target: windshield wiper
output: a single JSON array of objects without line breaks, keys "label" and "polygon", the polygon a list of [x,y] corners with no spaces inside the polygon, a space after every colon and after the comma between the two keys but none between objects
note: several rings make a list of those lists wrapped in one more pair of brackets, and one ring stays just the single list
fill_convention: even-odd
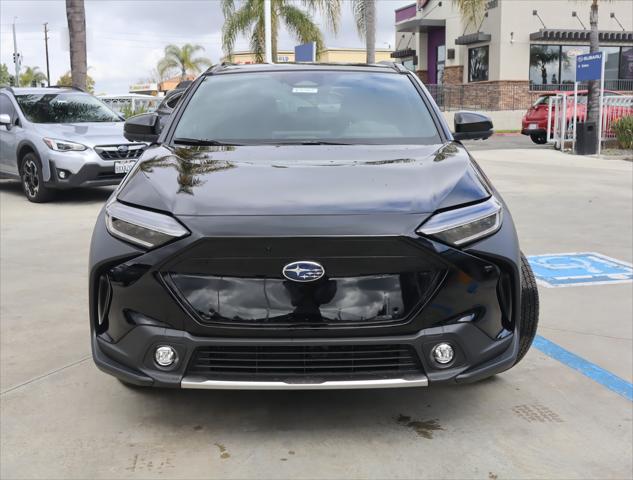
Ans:
[{"label": "windshield wiper", "polygon": [[195,146],[241,146],[242,144],[231,142],[225,142],[216,140],[208,139],[201,139],[180,137],[173,140],[174,144],[179,144]]}]

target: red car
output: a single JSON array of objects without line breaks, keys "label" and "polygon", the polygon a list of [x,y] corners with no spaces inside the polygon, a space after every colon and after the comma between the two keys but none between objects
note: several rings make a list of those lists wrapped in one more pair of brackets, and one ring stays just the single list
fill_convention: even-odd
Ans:
[{"label": "red car", "polygon": [[[522,128],[521,133],[525,135],[529,135],[534,143],[541,144],[547,143],[547,123],[549,104],[549,97],[561,94],[567,96],[567,112],[566,116],[568,124],[572,122],[574,113],[573,104],[574,91],[553,91],[542,94],[527,111],[522,120]],[[586,117],[587,90],[578,90],[578,102],[576,110],[576,116],[578,122],[583,121]],[[607,105],[605,112],[607,118],[618,118],[623,115],[618,111],[611,112],[612,108]],[[604,95],[607,96],[622,95],[617,92],[605,90]],[[551,117],[551,127],[554,126],[555,109]]]}]

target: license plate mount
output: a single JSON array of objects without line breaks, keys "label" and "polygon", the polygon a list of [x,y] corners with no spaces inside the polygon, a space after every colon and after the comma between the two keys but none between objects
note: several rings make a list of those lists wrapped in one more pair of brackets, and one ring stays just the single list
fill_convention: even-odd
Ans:
[{"label": "license plate mount", "polygon": [[115,174],[122,174],[127,173],[132,169],[136,162],[135,160],[127,160],[123,161],[116,161],[114,164],[114,170]]}]

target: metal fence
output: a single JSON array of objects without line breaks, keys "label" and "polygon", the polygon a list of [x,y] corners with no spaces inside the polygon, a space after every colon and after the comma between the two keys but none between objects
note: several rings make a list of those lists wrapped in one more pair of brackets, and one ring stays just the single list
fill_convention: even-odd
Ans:
[{"label": "metal fence", "polygon": [[[565,148],[570,146],[573,150],[575,145],[577,132],[577,123],[585,122],[587,115],[586,101],[574,104],[574,96],[560,94],[551,96],[548,100],[547,141],[554,144],[555,148]],[[615,133],[612,128],[614,122],[624,117],[633,116],[633,95],[623,95],[621,96],[604,96],[603,101],[603,109],[601,129],[601,136],[603,143],[615,139]]]},{"label": "metal fence", "polygon": [[[505,110],[524,110],[530,107],[538,97],[548,92],[573,90],[573,84],[541,85],[527,85],[524,81],[515,83],[493,83],[453,84],[426,84],[427,88],[437,103],[441,110],[446,111],[467,109],[472,110],[494,111]],[[633,80],[605,81],[605,89],[616,91],[633,92]],[[579,85],[579,90],[587,89],[587,84]]]}]

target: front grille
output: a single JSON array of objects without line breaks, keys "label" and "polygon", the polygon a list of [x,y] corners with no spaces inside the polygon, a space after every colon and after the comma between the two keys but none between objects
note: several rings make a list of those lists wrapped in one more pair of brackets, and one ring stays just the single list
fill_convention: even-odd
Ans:
[{"label": "front grille", "polygon": [[95,150],[103,160],[115,160],[136,159],[140,157],[146,146],[143,144],[124,144],[122,145],[112,145],[96,146]]},{"label": "front grille", "polygon": [[300,378],[315,380],[366,378],[399,378],[405,375],[423,374],[416,351],[409,345],[400,344],[360,345],[312,345],[290,346],[209,346],[199,348],[195,351],[188,369],[187,375],[209,379],[250,379],[254,380],[283,381]]},{"label": "front grille", "polygon": [[[354,328],[359,325],[380,327],[405,323],[430,299],[445,275],[445,269],[411,241],[396,237],[341,238],[210,238],[193,245],[171,263],[163,266],[163,278],[172,291],[183,300],[189,311],[200,323],[241,327],[310,329],[317,328]],[[317,262],[324,266],[325,276],[318,281],[302,283],[287,280],[282,273],[284,266],[291,262],[303,259]]]}]

